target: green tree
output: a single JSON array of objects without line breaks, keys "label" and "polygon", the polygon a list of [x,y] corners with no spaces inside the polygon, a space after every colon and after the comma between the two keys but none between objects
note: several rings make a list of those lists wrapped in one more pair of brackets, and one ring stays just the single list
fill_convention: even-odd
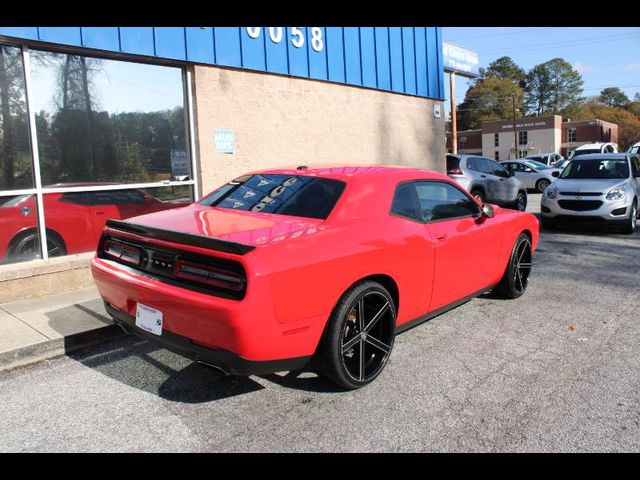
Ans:
[{"label": "green tree", "polygon": [[599,97],[600,101],[609,106],[614,107],[623,107],[629,103],[630,101],[626,94],[617,87],[609,87],[601,90]]},{"label": "green tree", "polygon": [[525,103],[528,113],[538,115],[549,113],[556,114],[582,101],[581,95],[583,91],[582,86],[584,82],[579,72],[573,69],[570,63],[560,58],[555,58],[533,67],[526,76],[526,84]]},{"label": "green tree", "polygon": [[510,80],[493,77],[487,77],[468,90],[465,96],[465,100],[457,107],[458,129],[463,130],[480,128],[482,121],[502,120],[512,118],[513,112],[513,98],[515,97],[516,108],[522,111],[523,101],[523,90]]},{"label": "green tree", "polygon": [[580,109],[576,110],[572,120],[581,120],[598,119],[614,123],[618,125],[618,144],[621,151],[625,151],[632,144],[640,140],[640,118],[632,112],[620,107],[613,107],[598,103],[590,102],[582,105]]},{"label": "green tree", "polygon": [[509,80],[521,88],[525,88],[526,71],[520,67],[508,56],[503,56],[490,63],[487,69],[481,68],[479,69],[480,77],[483,80],[489,77],[494,77],[505,80]]}]

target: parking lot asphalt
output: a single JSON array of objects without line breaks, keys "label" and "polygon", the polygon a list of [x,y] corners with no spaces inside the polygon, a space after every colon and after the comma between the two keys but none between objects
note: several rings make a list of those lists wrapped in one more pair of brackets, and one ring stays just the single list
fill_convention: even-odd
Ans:
[{"label": "parking lot asphalt", "polygon": [[[592,230],[543,230],[528,291],[518,300],[504,300],[488,293],[404,333],[397,338],[389,365],[374,383],[359,391],[341,392],[311,373],[225,378],[208,369],[132,336],[109,342],[97,347],[35,366],[0,373],[0,451],[379,451],[640,451],[640,324],[638,316],[638,281],[640,277],[640,231],[631,236]],[[540,195],[529,195],[530,211],[539,209]]]}]

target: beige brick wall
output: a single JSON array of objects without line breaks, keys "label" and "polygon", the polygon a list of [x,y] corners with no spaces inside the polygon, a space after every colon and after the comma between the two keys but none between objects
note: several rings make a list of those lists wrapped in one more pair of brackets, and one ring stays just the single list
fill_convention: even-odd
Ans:
[{"label": "beige brick wall", "polygon": [[[445,136],[443,102],[429,99],[311,80],[213,67],[195,66],[193,91],[195,100],[196,138],[203,191],[205,193],[250,170],[280,166],[323,163],[408,165],[444,171]],[[235,142],[235,154],[215,153],[214,130],[233,130]],[[436,119],[432,113],[435,103],[440,105],[441,117]]]}]

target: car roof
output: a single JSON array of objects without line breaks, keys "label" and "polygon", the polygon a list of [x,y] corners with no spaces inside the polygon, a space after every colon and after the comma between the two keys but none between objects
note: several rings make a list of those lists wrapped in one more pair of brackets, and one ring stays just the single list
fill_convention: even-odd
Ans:
[{"label": "car roof", "polygon": [[531,154],[528,155],[524,158],[532,158],[536,157],[552,155],[553,154],[557,154],[557,152],[539,152],[541,153]]},{"label": "car roof", "polygon": [[624,160],[628,158],[628,154],[624,152],[620,153],[593,153],[585,154],[575,157],[574,157],[573,161],[590,160],[602,159],[617,160]]},{"label": "car roof", "polygon": [[605,145],[612,145],[612,143],[608,142],[595,142],[593,143],[589,143],[578,146],[575,150],[586,149],[596,148],[601,147]]},{"label": "car roof", "polygon": [[331,178],[344,181],[350,181],[355,178],[362,179],[366,178],[370,179],[374,178],[387,179],[394,176],[395,179],[414,178],[437,179],[450,181],[449,177],[441,173],[436,171],[412,167],[389,165],[349,165],[327,164],[325,165],[310,165],[303,169],[300,169],[296,166],[290,166],[279,168],[275,168],[253,171],[248,174],[269,174],[315,176],[326,178]]}]

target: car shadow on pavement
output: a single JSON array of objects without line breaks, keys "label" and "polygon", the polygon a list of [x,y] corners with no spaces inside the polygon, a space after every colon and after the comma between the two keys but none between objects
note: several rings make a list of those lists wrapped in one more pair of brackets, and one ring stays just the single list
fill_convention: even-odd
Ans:
[{"label": "car shadow on pavement", "polygon": [[316,374],[313,370],[305,368],[301,370],[286,372],[286,374],[275,373],[259,376],[282,387],[309,392],[322,393],[334,393],[343,392],[347,391],[329,382]]},{"label": "car shadow on pavement", "polygon": [[139,338],[133,336],[129,336],[77,351],[69,355],[70,358],[102,374],[130,387],[150,393],[171,401],[183,403],[205,403],[245,394],[263,389],[262,385],[248,377],[224,376],[215,371]]}]

